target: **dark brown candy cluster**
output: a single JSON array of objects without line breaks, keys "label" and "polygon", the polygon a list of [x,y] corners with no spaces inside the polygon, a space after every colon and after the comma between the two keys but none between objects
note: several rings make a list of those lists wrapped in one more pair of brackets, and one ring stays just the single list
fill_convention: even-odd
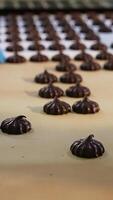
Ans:
[{"label": "dark brown candy cluster", "polygon": [[[56,28],[51,21],[49,15],[51,14],[39,13],[37,14],[40,24],[42,31],[38,30],[36,22],[34,19],[34,13],[29,13],[25,12],[21,17],[23,22],[22,23],[23,30],[26,35],[25,40],[32,42],[32,43],[28,48],[28,50],[36,51],[37,53],[29,58],[31,62],[45,62],[49,60],[49,56],[40,51],[47,49],[59,52],[51,58],[54,61],[59,61],[63,60],[68,61],[72,58],[66,53],[62,50],[68,49],[66,45],[62,43],[62,37],[57,30],[57,28],[61,28],[60,32],[64,34],[63,38],[66,40],[73,41],[68,48],[74,50],[81,50],[82,52],[75,56],[74,60],[81,61],[88,61],[93,59],[91,55],[85,52],[87,45],[83,44],[78,32],[74,29],[72,27],[70,23],[66,18],[65,13],[59,13],[54,14],[56,21]],[[5,50],[14,52],[13,56],[7,58],[6,62],[13,63],[21,63],[27,61],[23,56],[19,55],[19,51],[25,50],[23,46],[18,43],[24,40],[21,35],[20,27],[18,23],[17,15],[12,13],[5,16],[6,24],[6,30],[5,34],[7,34],[6,41],[11,43]],[[107,46],[100,42],[100,38],[90,26],[86,22],[82,17],[80,12],[76,14],[71,12],[70,17],[72,18],[74,26],[80,28],[80,33],[84,34],[83,38],[86,40],[91,40],[96,42],[92,45],[89,49],[103,51],[98,54],[96,58],[102,60],[106,60],[113,56],[106,52]],[[104,20],[100,19],[97,13],[93,13],[91,16],[88,12],[87,17],[92,20],[92,24],[97,26],[98,32],[104,33],[108,33],[112,31],[111,27],[107,26]],[[50,42],[50,45],[47,46],[41,43],[41,40],[46,40]],[[41,33],[45,34],[44,39]],[[112,16],[109,20],[113,20]],[[112,49],[112,44],[111,47]]]},{"label": "dark brown candy cluster", "polygon": [[31,129],[31,123],[27,120],[25,116],[21,115],[23,116],[12,117],[14,118],[9,118],[5,120],[1,123],[1,128],[2,132],[9,134],[18,135],[26,133],[30,131]]},{"label": "dark brown candy cluster", "polygon": [[73,103],[72,110],[75,112],[81,114],[91,114],[99,112],[100,109],[98,103],[94,102],[96,101],[89,100],[87,96],[85,97],[84,98],[84,99],[79,101],[74,104]]},{"label": "dark brown candy cluster", "polygon": [[71,145],[70,150],[72,154],[78,157],[87,158],[96,158],[102,156],[104,154],[105,150],[103,145],[100,141],[93,139],[94,135],[90,135],[86,138],[84,138],[76,141]]},{"label": "dark brown candy cluster", "polygon": [[71,112],[71,106],[67,103],[58,99],[59,98],[55,97],[54,100],[44,105],[43,109],[45,113],[52,115],[58,115],[67,114],[67,113]]},{"label": "dark brown candy cluster", "polygon": [[14,52],[13,56],[9,56],[6,60],[6,62],[11,63],[22,63],[26,61],[26,59],[22,56],[18,54],[18,52],[23,50],[23,47],[21,45],[20,46],[18,42],[22,40],[21,39],[19,35],[19,29],[17,23],[16,15],[12,15],[14,14],[7,16],[7,21],[6,25],[7,29],[6,34],[8,34],[7,39],[6,37],[6,41],[11,43],[10,45],[6,47],[6,51],[9,51]]},{"label": "dark brown candy cluster", "polygon": [[51,83],[49,83],[49,85],[40,89],[39,92],[39,96],[45,98],[50,98],[59,97],[64,95],[64,93],[62,89],[56,86],[55,86]]},{"label": "dark brown candy cluster", "polygon": [[44,72],[37,75],[34,80],[36,83],[42,83],[43,84],[53,82],[57,82],[57,77],[53,74],[49,73],[46,69]]}]

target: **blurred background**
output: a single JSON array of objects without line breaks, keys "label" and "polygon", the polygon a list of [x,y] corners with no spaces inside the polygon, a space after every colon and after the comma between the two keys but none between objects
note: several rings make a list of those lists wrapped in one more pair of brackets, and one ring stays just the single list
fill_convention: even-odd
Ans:
[{"label": "blurred background", "polygon": [[57,9],[55,8],[62,9],[82,9],[86,8],[91,9],[112,9],[113,7],[113,0],[0,0],[0,9],[4,9],[5,8],[10,9],[14,8],[15,9],[48,9]]}]

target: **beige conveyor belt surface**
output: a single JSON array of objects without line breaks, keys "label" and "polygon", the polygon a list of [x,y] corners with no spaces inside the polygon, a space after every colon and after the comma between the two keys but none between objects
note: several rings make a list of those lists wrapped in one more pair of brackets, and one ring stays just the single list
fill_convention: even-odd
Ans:
[{"label": "beige conveyor belt surface", "polygon": [[[91,90],[92,94],[90,98],[96,101],[100,104],[101,111],[99,113],[92,115],[82,115],[71,113],[61,116],[50,116],[43,113],[42,108],[45,103],[49,101],[48,99],[42,99],[37,96],[38,89],[44,86],[33,82],[34,76],[46,68],[50,71],[60,76],[61,73],[55,72],[54,68],[55,64],[49,62],[46,64],[34,64],[30,63],[22,64],[11,64],[0,65],[0,121],[4,120],[5,118],[25,114],[32,124],[33,131],[25,135],[15,136],[11,136],[1,133],[0,136],[0,199],[5,200],[67,200],[71,199],[82,200],[109,200],[113,199],[113,72],[110,72],[102,70],[97,72],[83,72],[78,70],[77,73],[81,74],[83,78],[83,85],[88,86]],[[87,136],[89,134],[94,134],[95,138],[103,142],[106,152],[101,158],[95,159],[82,159],[72,156],[69,150],[70,146],[74,140]],[[62,100],[64,100],[72,105],[77,100],[72,98],[63,97]],[[55,83],[65,90],[69,85],[59,83]]]}]

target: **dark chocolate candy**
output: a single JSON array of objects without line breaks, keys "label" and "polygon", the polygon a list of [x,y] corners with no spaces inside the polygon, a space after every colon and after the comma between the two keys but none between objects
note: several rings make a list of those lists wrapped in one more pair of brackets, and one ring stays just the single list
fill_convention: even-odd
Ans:
[{"label": "dark chocolate candy", "polygon": [[104,64],[103,68],[106,70],[113,70],[113,58],[111,59],[110,59]]},{"label": "dark chocolate candy", "polygon": [[48,35],[45,39],[45,40],[50,41],[54,40],[55,41],[61,40],[60,39],[60,37],[56,35]]},{"label": "dark chocolate candy", "polygon": [[6,51],[12,51],[10,52],[15,51],[15,49],[18,51],[22,51],[23,49],[23,47],[22,46],[17,44],[15,45],[12,44],[12,45],[6,47]]},{"label": "dark chocolate candy", "polygon": [[95,50],[106,50],[107,48],[107,46],[99,42],[96,43],[92,45],[91,45],[90,49]]},{"label": "dark chocolate candy", "polygon": [[75,22],[75,26],[80,26],[84,25],[84,23],[82,19],[78,20],[78,18]]},{"label": "dark chocolate candy", "polygon": [[39,34],[35,27],[30,27],[26,29],[24,33],[27,34],[28,34],[28,36],[32,35],[37,36],[38,35],[39,37]]},{"label": "dark chocolate candy", "polygon": [[58,20],[58,26],[63,27],[67,25],[67,21],[64,19],[61,20],[61,18],[59,22]]},{"label": "dark chocolate candy", "polygon": [[51,83],[49,83],[49,85],[40,89],[39,92],[39,96],[45,98],[50,98],[59,97],[64,95],[64,93],[62,89],[56,86],[55,86]]},{"label": "dark chocolate candy", "polygon": [[105,13],[103,14],[105,14],[105,18],[108,19],[113,19],[113,13],[109,11]]},{"label": "dark chocolate candy", "polygon": [[86,46],[83,44],[79,42],[73,42],[75,43],[71,44],[70,49],[75,50],[85,50]]},{"label": "dark chocolate candy", "polygon": [[85,62],[80,65],[80,69],[86,71],[94,71],[102,69],[101,68],[100,64],[97,63],[93,61],[87,61]]},{"label": "dark chocolate candy", "polygon": [[37,41],[41,40],[41,37],[37,35],[38,36],[34,36],[30,34],[30,36],[29,34],[26,38],[27,41],[36,41],[37,39]]},{"label": "dark chocolate candy", "polygon": [[37,75],[34,80],[36,83],[44,83],[57,82],[57,77],[53,74],[49,73],[46,69],[44,72]]},{"label": "dark chocolate candy", "polygon": [[69,56],[62,53],[61,53],[54,55],[52,58],[53,61],[58,61],[59,62],[63,60],[68,61],[70,61],[70,57]]},{"label": "dark chocolate candy", "polygon": [[4,132],[8,134],[18,135],[26,133],[30,131],[31,129],[31,123],[27,120],[25,116],[21,115],[23,116],[12,117],[14,118],[9,118],[5,120],[1,123],[1,128],[2,132]]},{"label": "dark chocolate candy", "polygon": [[24,57],[17,54],[16,54],[12,56],[11,56],[6,59],[6,62],[11,63],[22,63],[26,62],[26,59]]},{"label": "dark chocolate candy", "polygon": [[112,32],[112,29],[104,25],[101,25],[98,31],[102,33],[108,33]]},{"label": "dark chocolate candy", "polygon": [[70,150],[72,154],[78,157],[87,158],[96,158],[102,156],[105,151],[103,144],[100,141],[93,139],[94,135],[90,135],[87,137],[76,141],[71,145]]},{"label": "dark chocolate candy", "polygon": [[94,20],[93,18],[93,25],[99,26],[103,25],[103,23],[99,18],[95,18]]},{"label": "dark chocolate candy", "polygon": [[97,34],[87,33],[84,38],[86,40],[98,40],[96,41],[100,40],[99,36],[95,35]]},{"label": "dark chocolate candy", "polygon": [[75,33],[75,31],[69,26],[71,25],[65,25],[67,26],[63,26],[62,29],[62,33],[66,33],[68,35],[74,35]]},{"label": "dark chocolate candy", "polygon": [[87,13],[87,18],[92,20],[95,19],[96,13],[92,11],[91,11]]},{"label": "dark chocolate candy", "polygon": [[82,26],[80,30],[81,33],[93,33],[93,31],[87,26]]},{"label": "dark chocolate candy", "polygon": [[30,61],[35,62],[44,62],[48,61],[48,57],[45,55],[38,52],[38,53],[32,56],[31,55]]},{"label": "dark chocolate candy", "polygon": [[79,41],[80,39],[81,38],[77,35],[76,34],[72,35],[71,34],[67,34],[65,38],[65,40],[74,40]]},{"label": "dark chocolate candy", "polygon": [[18,36],[10,36],[6,38],[6,42],[13,42],[11,43],[21,41],[21,38]]},{"label": "dark chocolate candy", "polygon": [[17,26],[16,28],[12,27],[14,28],[8,28],[6,32],[4,32],[8,35],[12,35],[14,33],[17,35],[20,33]]},{"label": "dark chocolate candy", "polygon": [[35,51],[38,50],[44,50],[45,49],[44,45],[40,44],[35,45],[37,44],[33,44],[29,46],[28,49],[31,50]]},{"label": "dark chocolate candy", "polygon": [[65,46],[61,44],[55,42],[49,46],[49,50],[64,50],[65,48]]},{"label": "dark chocolate candy", "polygon": [[63,72],[73,71],[76,70],[76,66],[73,64],[69,62],[65,61],[62,60],[57,66],[56,64],[56,69],[55,67],[56,71]]},{"label": "dark chocolate candy", "polygon": [[43,109],[45,113],[53,115],[59,115],[66,114],[70,112],[71,112],[71,106],[67,103],[58,99],[59,98],[55,97],[54,100],[44,105]]},{"label": "dark chocolate candy", "polygon": [[60,81],[63,83],[75,83],[83,81],[82,80],[82,79],[81,75],[77,74],[72,71],[70,71],[64,74],[60,77]]},{"label": "dark chocolate candy", "polygon": [[112,58],[113,58],[113,55],[105,51],[101,51],[100,53],[96,55],[96,59],[101,60],[106,60]]},{"label": "dark chocolate candy", "polygon": [[73,104],[72,108],[74,112],[81,114],[92,114],[98,112],[99,112],[100,109],[98,103],[95,102],[91,100],[89,100],[87,96],[85,97],[84,98],[84,99],[79,101],[74,104]]},{"label": "dark chocolate candy", "polygon": [[66,91],[66,95],[70,97],[80,98],[85,96],[89,96],[91,93],[89,89],[87,87],[80,85],[79,81],[75,86],[73,86],[69,87]]},{"label": "dark chocolate candy", "polygon": [[75,60],[80,61],[90,61],[91,60],[92,62],[93,57],[90,55],[84,52],[82,52],[78,54],[74,57]]},{"label": "dark chocolate candy", "polygon": [[43,33],[49,34],[51,30],[51,34],[52,32],[54,36],[56,34],[56,30],[53,29],[55,28],[50,27],[52,28],[48,27],[46,27],[43,29]]}]

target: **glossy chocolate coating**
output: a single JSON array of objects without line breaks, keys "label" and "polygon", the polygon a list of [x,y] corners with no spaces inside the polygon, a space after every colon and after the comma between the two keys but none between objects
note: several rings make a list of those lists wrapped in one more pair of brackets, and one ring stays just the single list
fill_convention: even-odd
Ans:
[{"label": "glossy chocolate coating", "polygon": [[67,21],[65,19],[64,17],[64,19],[60,19],[58,22],[58,26],[63,27],[65,27],[67,25]]},{"label": "glossy chocolate coating", "polygon": [[78,20],[75,21],[75,26],[80,26],[84,25],[84,23],[82,19]]},{"label": "glossy chocolate coating", "polygon": [[6,42],[12,42],[13,44],[14,40],[16,42],[21,41],[21,38],[18,36],[10,36],[6,38]]},{"label": "glossy chocolate coating", "polygon": [[88,96],[84,97],[84,99],[79,101],[74,104],[73,104],[72,108],[74,112],[81,114],[92,114],[98,112],[99,112],[100,109],[98,103],[97,103],[93,101],[88,99],[87,97]]},{"label": "glossy chocolate coating", "polygon": [[86,46],[83,44],[79,42],[74,42],[76,43],[71,44],[70,49],[75,50],[85,50]]},{"label": "glossy chocolate coating", "polygon": [[65,38],[65,40],[74,40],[79,41],[80,39],[80,37],[79,36],[75,34],[76,35],[67,34]]},{"label": "glossy chocolate coating", "polygon": [[75,65],[71,63],[66,61],[66,62],[62,60],[58,65],[56,65],[55,69],[57,70],[55,71],[64,72],[72,71],[76,70],[76,66]]},{"label": "glossy chocolate coating", "polygon": [[112,32],[112,29],[104,25],[101,25],[98,31],[102,33],[108,33]]},{"label": "glossy chocolate coating", "polygon": [[86,40],[92,40],[90,41],[95,40],[99,41],[98,40],[100,39],[99,36],[96,35],[91,33],[87,33],[84,38]]},{"label": "glossy chocolate coating", "polygon": [[64,93],[62,89],[56,86],[55,86],[51,83],[49,83],[49,85],[40,89],[39,92],[39,96],[45,98],[50,98],[59,97],[64,95]]},{"label": "glossy chocolate coating", "polygon": [[50,41],[54,40],[55,41],[61,40],[60,39],[60,37],[56,35],[48,35],[45,39],[45,40]]},{"label": "glossy chocolate coating", "polygon": [[11,56],[6,59],[6,62],[11,63],[22,63],[26,62],[26,59],[22,56],[16,54],[12,56]]},{"label": "glossy chocolate coating", "polygon": [[96,43],[92,45],[91,45],[90,49],[93,50],[106,50],[107,48],[107,46],[99,42]]},{"label": "glossy chocolate coating", "polygon": [[87,61],[85,62],[80,65],[80,69],[86,71],[94,71],[102,69],[101,68],[101,66],[97,63],[93,61]]},{"label": "glossy chocolate coating", "polygon": [[55,42],[54,44],[53,42],[53,44],[49,46],[49,50],[64,50],[65,48],[65,46],[61,44]]},{"label": "glossy chocolate coating", "polygon": [[95,18],[94,20],[93,18],[93,25],[95,25],[99,26],[103,25],[103,23],[99,18]]},{"label": "glossy chocolate coating", "polygon": [[80,85],[79,81],[75,86],[73,86],[69,87],[66,91],[66,95],[70,97],[80,98],[85,96],[89,96],[91,93],[89,89],[87,87]]},{"label": "glossy chocolate coating", "polygon": [[77,74],[72,71],[70,71],[64,74],[60,77],[60,81],[63,83],[75,83],[83,81],[82,80],[82,79],[81,75]]},{"label": "glossy chocolate coating", "polygon": [[14,28],[15,27],[11,28],[8,28],[6,32],[4,32],[8,35],[12,35],[14,32],[15,35],[19,35],[20,32],[19,31],[18,27]]},{"label": "glossy chocolate coating", "polygon": [[57,77],[53,74],[49,73],[46,69],[44,72],[37,75],[34,80],[36,83],[44,83],[57,82]]},{"label": "glossy chocolate coating", "polygon": [[15,49],[18,51],[22,51],[23,49],[23,47],[22,46],[17,44],[15,45],[12,44],[12,45],[6,47],[6,51],[10,51],[8,52],[12,51],[10,52],[15,51]]},{"label": "glossy chocolate coating", "polygon": [[28,34],[29,37],[31,35],[35,37],[36,35],[36,37],[40,35],[39,34],[35,27],[28,27],[25,31],[24,33]]},{"label": "glossy chocolate coating", "polygon": [[74,59],[78,61],[88,61],[93,59],[94,58],[90,55],[84,52],[81,53],[76,55]]},{"label": "glossy chocolate coating", "polygon": [[113,58],[113,55],[105,51],[101,51],[100,53],[96,55],[96,59],[101,60],[106,60],[112,58]]},{"label": "glossy chocolate coating", "polygon": [[18,135],[26,133],[30,131],[31,129],[31,123],[27,120],[25,116],[21,115],[23,116],[12,117],[14,118],[9,118],[5,120],[1,123],[1,128],[2,132],[9,134]]},{"label": "glossy chocolate coating", "polygon": [[30,61],[35,62],[44,62],[48,61],[48,57],[45,55],[38,52],[37,54],[33,55],[30,59]]},{"label": "glossy chocolate coating", "polygon": [[29,50],[34,50],[32,51],[40,50],[44,50],[45,49],[44,45],[40,44],[35,45],[37,44],[33,44],[29,46],[28,49]]},{"label": "glossy chocolate coating", "polygon": [[67,114],[67,113],[71,112],[71,106],[67,103],[58,99],[59,98],[55,97],[54,100],[44,105],[43,110],[45,113],[53,115],[58,115]]},{"label": "glossy chocolate coating", "polygon": [[113,59],[109,59],[104,65],[103,68],[106,70],[113,70]]},{"label": "glossy chocolate coating", "polygon": [[52,29],[54,28],[47,27],[45,29],[44,27],[43,33],[49,34],[51,30],[51,34],[52,32],[54,36],[56,34],[56,30]]},{"label": "glossy chocolate coating", "polygon": [[83,26],[82,28],[81,26],[80,32],[83,33],[93,33],[93,32],[89,27],[85,26]]},{"label": "glossy chocolate coating", "polygon": [[100,141],[93,139],[94,135],[90,135],[87,137],[76,141],[71,145],[70,150],[72,154],[78,157],[87,158],[96,158],[102,156],[104,154],[105,150],[103,145]]},{"label": "glossy chocolate coating", "polygon": [[52,58],[53,61],[58,61],[59,62],[63,60],[68,61],[70,61],[70,57],[69,56],[62,53],[58,53],[60,54],[57,54],[54,56]]}]

